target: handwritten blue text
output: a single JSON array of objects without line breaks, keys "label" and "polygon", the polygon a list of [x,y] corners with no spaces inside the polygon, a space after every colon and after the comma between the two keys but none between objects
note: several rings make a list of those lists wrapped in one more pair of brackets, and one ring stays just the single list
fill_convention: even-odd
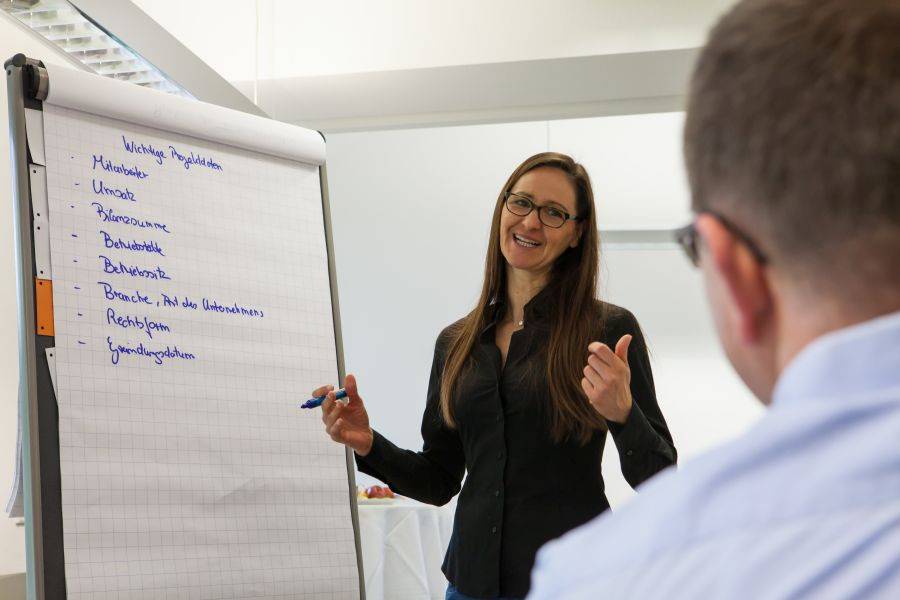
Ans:
[{"label": "handwritten blue text", "polygon": [[122,139],[125,150],[131,153],[151,155],[155,157],[156,161],[161,166],[165,157],[165,153],[164,150],[160,150],[153,147],[152,144],[145,144],[127,140],[123,134]]},{"label": "handwritten blue text", "polygon": [[152,320],[146,316],[142,316],[123,315],[117,314],[113,308],[108,308],[106,312],[107,323],[116,325],[124,329],[135,328],[146,333],[149,338],[153,339],[153,332],[157,331],[162,332],[167,332],[171,331],[169,326],[161,322]]},{"label": "handwritten blue text", "polygon": [[249,308],[241,306],[236,303],[229,305],[223,305],[214,300],[203,298],[202,303],[204,310],[216,312],[260,318],[264,317],[263,311],[255,308]]},{"label": "handwritten blue text", "polygon": [[136,290],[133,294],[120,291],[115,289],[113,286],[106,282],[98,281],[97,283],[103,287],[105,296],[107,300],[117,300],[122,302],[140,304],[153,305],[149,297]]},{"label": "handwritten blue text", "polygon": [[112,364],[117,365],[122,355],[134,355],[151,359],[156,365],[162,365],[165,359],[195,360],[196,356],[191,353],[181,351],[177,346],[171,347],[167,345],[164,349],[155,350],[148,348],[141,342],[136,346],[129,346],[122,344],[114,344],[111,337],[107,337],[107,342],[111,357]]},{"label": "handwritten blue text", "polygon": [[119,214],[115,214],[114,209],[110,208],[105,208],[101,203],[95,202],[90,203],[96,210],[97,214],[103,222],[114,222],[145,229],[152,229],[162,231],[166,233],[171,233],[167,224],[144,220],[129,215]]},{"label": "handwritten blue text", "polygon": [[132,277],[149,279],[154,280],[169,280],[171,279],[162,268],[158,266],[153,269],[144,269],[135,265],[127,265],[120,261],[114,261],[103,255],[98,256],[103,262],[103,268],[105,273],[127,275]]},{"label": "handwritten blue text", "polygon": [[128,200],[133,202],[136,201],[135,196],[127,187],[123,190],[105,185],[102,180],[92,179],[92,185],[94,193],[98,195],[107,195],[116,197],[124,200]]},{"label": "handwritten blue text", "polygon": [[182,154],[173,145],[169,146],[171,157],[175,158],[181,162],[185,169],[190,169],[191,165],[197,165],[209,168],[218,171],[224,171],[221,165],[210,158],[195,154],[192,150],[189,155]]},{"label": "handwritten blue text", "polygon": [[158,254],[162,256],[166,256],[156,241],[151,240],[142,241],[132,240],[124,240],[120,237],[114,238],[105,231],[101,230],[99,232],[103,237],[105,247],[123,250],[127,250],[132,252]]},{"label": "handwritten blue text", "polygon": [[136,178],[140,180],[149,177],[149,174],[140,169],[137,165],[133,166],[128,166],[122,163],[113,163],[110,159],[105,159],[103,155],[99,155],[94,154],[92,167],[95,171],[99,165],[104,170],[108,172],[119,174]]}]

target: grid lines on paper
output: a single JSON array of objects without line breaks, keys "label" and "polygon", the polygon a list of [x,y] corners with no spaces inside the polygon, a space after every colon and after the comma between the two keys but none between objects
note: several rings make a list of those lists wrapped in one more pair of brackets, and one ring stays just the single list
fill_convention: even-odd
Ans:
[{"label": "grid lines on paper", "polygon": [[[324,434],[318,414],[296,409],[310,389],[337,379],[326,249],[317,168],[226,146],[48,105],[44,116],[53,272],[66,579],[69,598],[357,598],[359,593],[344,451]],[[203,300],[256,313],[204,310]],[[180,160],[190,154],[219,164],[222,170]],[[127,150],[128,141],[163,153],[162,157]]]}]

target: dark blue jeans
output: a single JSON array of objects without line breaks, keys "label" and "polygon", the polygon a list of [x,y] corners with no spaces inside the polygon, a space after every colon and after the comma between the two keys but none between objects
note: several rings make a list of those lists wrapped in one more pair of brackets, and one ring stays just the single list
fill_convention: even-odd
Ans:
[{"label": "dark blue jeans", "polygon": [[[445,600],[478,600],[478,599],[465,595],[459,592],[452,584],[448,584],[445,596]],[[494,600],[522,600],[508,597],[499,597]]]}]

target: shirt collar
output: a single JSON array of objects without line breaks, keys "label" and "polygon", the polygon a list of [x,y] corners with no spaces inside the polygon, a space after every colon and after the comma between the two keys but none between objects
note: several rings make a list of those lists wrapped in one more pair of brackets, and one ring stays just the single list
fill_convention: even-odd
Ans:
[{"label": "shirt collar", "polygon": [[544,323],[549,317],[550,306],[554,295],[552,290],[553,284],[548,284],[525,305],[524,310],[524,318],[526,322],[537,323]]},{"label": "shirt collar", "polygon": [[[524,307],[524,321],[526,326],[535,325],[543,325],[549,320],[549,310],[553,299],[552,284],[548,284],[537,293]],[[505,294],[501,294],[501,297],[489,305],[483,333],[495,325],[502,317],[506,308],[507,300]]]},{"label": "shirt collar", "polygon": [[900,387],[900,311],[822,335],[804,348],[789,364],[778,379],[773,394],[773,404],[825,398],[836,398],[845,399],[855,395]]}]

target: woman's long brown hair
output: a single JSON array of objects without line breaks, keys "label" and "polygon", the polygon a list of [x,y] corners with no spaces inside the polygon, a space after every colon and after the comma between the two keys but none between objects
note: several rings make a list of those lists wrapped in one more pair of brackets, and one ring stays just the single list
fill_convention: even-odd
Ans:
[{"label": "woman's long brown hair", "polygon": [[567,249],[554,263],[548,287],[552,297],[549,302],[550,338],[546,355],[546,373],[549,386],[550,406],[546,406],[551,436],[557,443],[571,438],[582,444],[587,443],[594,432],[606,428],[606,422],[589,404],[581,387],[582,374],[588,352],[586,347],[602,330],[602,318],[596,296],[598,274],[599,242],[591,183],[586,170],[569,156],[546,151],[528,158],[512,173],[502,188],[495,204],[486,257],[484,282],[477,305],[453,330],[442,376],[440,402],[443,418],[449,427],[455,427],[453,396],[466,369],[473,349],[487,324],[489,308],[494,302],[504,302],[506,291],[506,262],[500,250],[500,221],[505,202],[505,195],[525,173],[540,167],[556,168],[566,174],[576,190],[578,226],[583,227],[578,246]]}]

